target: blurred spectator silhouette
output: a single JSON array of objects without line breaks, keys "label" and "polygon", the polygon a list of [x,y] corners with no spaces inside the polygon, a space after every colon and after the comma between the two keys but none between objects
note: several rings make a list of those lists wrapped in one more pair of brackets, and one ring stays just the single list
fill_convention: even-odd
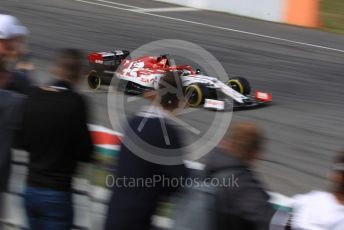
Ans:
[{"label": "blurred spectator silhouette", "polygon": [[329,177],[333,185],[333,186],[330,192],[320,191],[313,191],[307,194],[293,196],[292,229],[303,230],[340,230],[344,229],[344,151],[341,151],[336,158],[332,171]]},{"label": "blurred spectator silhouette", "polygon": [[20,72],[9,71],[10,63],[16,60],[20,56],[21,46],[28,31],[24,26],[20,25],[19,21],[14,16],[0,14],[0,176],[1,174],[0,183],[0,220],[3,215],[2,210],[3,212],[4,205],[2,201],[3,197],[3,193],[7,191],[7,186],[10,172],[11,148],[15,129],[18,128],[20,120],[20,109],[23,101],[22,97],[8,90],[13,90],[22,93],[26,92],[30,84],[28,78],[23,74],[18,73]]},{"label": "blurred spectator silhouette", "polygon": [[20,23],[18,19],[10,15],[0,14],[0,62],[6,63],[7,70],[11,72],[11,77],[8,84],[6,88],[9,90],[15,91],[23,94],[27,94],[30,87],[32,83],[28,76],[30,71],[34,68],[32,64],[29,59],[30,55],[29,55],[25,41],[25,37],[26,37],[28,33],[28,29]]},{"label": "blurred spectator silhouette", "polygon": [[[159,88],[156,92],[150,91],[145,93],[145,97],[158,102],[152,106],[145,108],[129,121],[129,127],[125,130],[124,137],[119,156],[117,178],[127,178],[127,181],[135,180],[136,181],[148,181],[162,175],[167,179],[186,177],[187,171],[182,162],[182,158],[183,154],[180,149],[182,145],[180,132],[174,127],[170,121],[169,116],[173,116],[171,112],[177,108],[180,100],[176,92],[164,93],[165,89],[172,87],[176,89],[181,85],[180,78],[173,72],[169,72],[166,76],[162,77],[159,82]],[[146,183],[130,187],[129,184],[122,180],[114,186],[107,217],[105,229],[110,230],[114,229],[127,230],[146,230],[151,229],[151,219],[162,196],[167,196],[178,189],[178,186],[174,187],[163,184],[157,181],[154,185]],[[138,152],[134,152],[128,148],[128,139],[135,140],[134,136],[138,137],[143,141],[160,149],[159,153],[153,152],[149,153],[160,155],[168,154],[163,149],[175,149],[174,155],[180,157],[181,165],[162,165],[153,163],[138,156]],[[138,129],[142,121],[145,121],[142,130]],[[164,134],[168,134],[169,143],[167,143]],[[143,145],[142,145],[142,150],[151,151]]]},{"label": "blurred spectator silhouette", "polygon": [[238,123],[233,126],[224,137],[220,144],[208,157],[206,168],[207,177],[216,177],[220,174],[220,178],[237,178],[237,186],[225,186],[219,187],[215,196],[217,229],[222,230],[228,229],[263,230],[269,229],[270,222],[275,211],[269,202],[269,196],[266,191],[264,186],[252,169],[253,169],[258,159],[261,157],[264,146],[264,134],[256,125],[249,123]]},{"label": "blurred spectator silhouette", "polygon": [[[7,188],[10,170],[11,152],[12,141],[14,132],[19,126],[21,112],[20,112],[23,99],[21,96],[10,91],[4,90],[7,86],[9,82],[10,74],[5,68],[4,64],[0,62],[0,176],[0,220],[3,215],[3,211],[4,206],[3,201],[3,193],[7,192]],[[0,224],[0,230],[1,228],[1,222]]]},{"label": "blurred spectator silhouette", "polygon": [[66,230],[71,228],[73,223],[73,213],[71,183],[78,161],[89,162],[91,159],[93,148],[89,131],[87,125],[87,106],[83,97],[76,92],[74,88],[80,80],[82,75],[82,64],[83,56],[80,51],[73,49],[63,49],[59,53],[52,71],[56,78],[50,85],[40,87],[32,88],[29,93],[23,109],[23,120],[22,129],[20,133],[21,144],[24,149],[29,152],[29,159],[27,183],[27,188],[25,194],[25,206],[29,221],[30,229]]}]

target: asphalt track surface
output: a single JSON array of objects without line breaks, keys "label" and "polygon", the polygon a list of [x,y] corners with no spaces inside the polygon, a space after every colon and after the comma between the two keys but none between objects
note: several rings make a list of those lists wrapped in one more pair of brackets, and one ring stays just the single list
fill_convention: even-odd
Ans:
[{"label": "asphalt track surface", "polygon": [[[266,182],[271,190],[287,195],[305,192],[314,189],[325,189],[329,186],[326,180],[326,174],[330,168],[332,159],[336,151],[343,148],[344,100],[344,37],[316,30],[300,28],[219,13],[204,11],[176,12],[154,12],[153,15],[134,12],[134,7],[147,8],[174,7],[173,5],[146,0],[91,1],[59,0],[0,0],[0,12],[17,15],[31,31],[29,40],[37,70],[35,75],[40,83],[49,81],[48,68],[57,48],[74,47],[87,51],[94,50],[110,50],[116,48],[133,50],[149,42],[161,39],[180,39],[198,44],[213,54],[221,63],[228,73],[240,74],[247,77],[255,88],[273,92],[274,102],[271,106],[255,110],[238,111],[233,114],[233,121],[247,120],[256,122],[264,128],[268,137],[268,145],[265,150],[265,160],[259,163],[259,171],[263,173]],[[83,89],[92,106],[92,122],[110,127],[106,92],[90,93],[85,86]],[[198,110],[189,117],[191,123],[201,128],[213,115],[212,111]]]}]

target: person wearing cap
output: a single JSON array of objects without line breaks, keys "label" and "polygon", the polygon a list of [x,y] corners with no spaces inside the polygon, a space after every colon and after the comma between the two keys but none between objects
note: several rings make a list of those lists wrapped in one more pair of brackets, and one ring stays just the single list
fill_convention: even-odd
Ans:
[{"label": "person wearing cap", "polygon": [[291,229],[300,230],[300,229],[305,230],[344,230],[344,150],[339,152],[335,160],[332,171],[329,176],[329,179],[333,185],[330,192],[320,191],[313,191],[307,194],[293,196],[291,227]]},{"label": "person wearing cap", "polygon": [[[5,89],[9,82],[10,74],[6,69],[3,64],[0,63],[0,176],[0,219],[1,219],[4,207],[2,200],[3,200],[3,195],[7,192],[9,173],[10,175],[10,169],[11,149],[14,132],[18,127],[19,125],[23,97],[18,94],[12,92]],[[0,224],[0,230],[1,228],[1,222]]]},{"label": "person wearing cap", "polygon": [[3,198],[4,193],[6,193],[8,188],[8,180],[10,172],[11,148],[13,146],[14,132],[19,127],[22,105],[25,98],[15,92],[26,93],[31,83],[26,74],[21,71],[9,71],[9,66],[11,62],[17,62],[18,57],[21,56],[24,37],[28,34],[27,28],[21,25],[17,19],[13,16],[0,14],[0,176],[0,220],[4,211]]},{"label": "person wearing cap", "polygon": [[[7,89],[21,93],[26,94],[28,90],[32,83],[28,76],[28,71],[33,70],[33,66],[27,59],[28,55],[25,46],[25,38],[28,33],[28,29],[20,23],[18,19],[10,15],[0,14],[0,61],[6,65],[11,72],[11,76],[9,84]],[[9,68],[12,64],[13,68]]]}]

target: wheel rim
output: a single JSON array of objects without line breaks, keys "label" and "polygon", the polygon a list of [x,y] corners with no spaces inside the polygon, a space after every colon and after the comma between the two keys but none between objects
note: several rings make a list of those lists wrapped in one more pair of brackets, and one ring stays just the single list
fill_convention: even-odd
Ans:
[{"label": "wheel rim", "polygon": [[194,85],[193,85],[186,87],[185,95],[190,97],[186,98],[189,105],[192,106],[197,106],[201,104],[202,100],[202,95],[201,91],[199,87]]},{"label": "wheel rim", "polygon": [[228,83],[228,85],[230,85],[232,89],[233,89],[238,92],[242,94],[244,93],[244,88],[242,84],[237,80],[229,80]]}]

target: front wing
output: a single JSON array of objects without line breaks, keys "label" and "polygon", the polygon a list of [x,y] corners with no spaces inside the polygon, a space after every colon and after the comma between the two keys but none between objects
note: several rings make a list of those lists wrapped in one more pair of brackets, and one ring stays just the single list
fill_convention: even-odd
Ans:
[{"label": "front wing", "polygon": [[266,93],[258,91],[253,95],[250,95],[246,96],[246,100],[245,98],[242,103],[235,100],[229,96],[219,91],[216,98],[206,98],[204,104],[204,108],[212,110],[229,110],[233,109],[234,110],[247,109],[254,108],[265,105],[269,104],[272,100],[272,94],[270,93]]}]

